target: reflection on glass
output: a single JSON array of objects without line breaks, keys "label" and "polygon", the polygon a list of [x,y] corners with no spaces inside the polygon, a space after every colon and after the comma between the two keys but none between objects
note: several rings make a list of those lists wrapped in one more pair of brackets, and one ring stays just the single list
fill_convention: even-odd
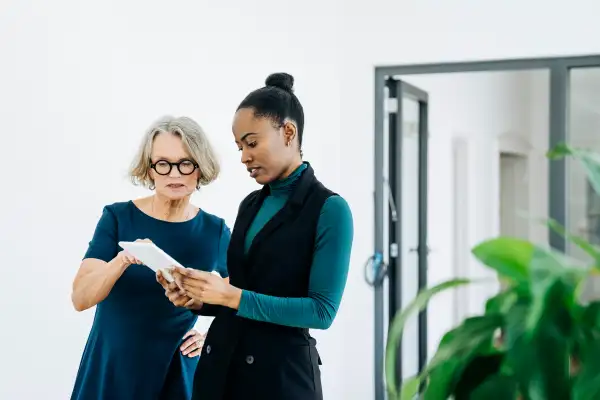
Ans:
[{"label": "reflection on glass", "polygon": [[[580,68],[571,70],[570,85],[569,136],[569,143],[573,146],[590,149],[600,153],[600,68]],[[567,158],[567,210],[569,230],[574,233],[584,237],[592,243],[600,244],[600,199],[591,186],[582,167],[575,161]],[[582,260],[588,260],[586,254],[570,242],[567,246],[567,252],[571,255]]]},{"label": "reflection on glass", "polygon": [[[570,145],[588,149],[600,153],[600,68],[580,68],[571,70],[570,81],[570,101],[568,135]],[[582,237],[595,244],[600,245],[600,197],[591,186],[583,169],[577,161],[567,158],[567,223],[569,231]],[[600,280],[594,278],[586,286],[583,295],[585,299],[600,298]],[[589,257],[579,248],[571,243],[567,243],[567,253],[572,256],[583,261],[589,261]]]},{"label": "reflection on glass", "polygon": [[[408,304],[416,297],[418,290],[419,257],[417,252],[419,227],[418,223],[419,207],[419,106],[417,101],[403,97],[402,102],[403,111],[402,150],[402,197],[401,208],[402,234],[401,239],[402,275],[402,304]],[[407,324],[403,338],[402,359],[404,379],[418,374],[419,356],[419,342],[418,319],[413,317]]]}]

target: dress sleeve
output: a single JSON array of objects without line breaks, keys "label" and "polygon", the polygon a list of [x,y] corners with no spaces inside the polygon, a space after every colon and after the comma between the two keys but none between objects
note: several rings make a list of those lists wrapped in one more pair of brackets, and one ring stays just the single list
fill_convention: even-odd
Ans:
[{"label": "dress sleeve", "polygon": [[99,259],[106,262],[110,261],[119,253],[118,240],[117,219],[113,211],[108,207],[104,207],[103,212],[98,222],[91,240],[89,243],[88,248],[83,259],[90,258]]},{"label": "dress sleeve", "polygon": [[225,278],[229,276],[228,272],[227,263],[227,253],[229,245],[231,234],[230,228],[223,222],[219,241],[218,258],[216,270],[221,276],[221,277]]},{"label": "dress sleeve", "polygon": [[239,316],[255,320],[283,325],[303,328],[326,329],[330,327],[337,313],[347,281],[353,237],[353,220],[350,208],[345,200],[339,196],[331,196],[323,205],[319,219],[317,230],[317,236],[310,276],[308,296],[300,298],[288,298],[272,296],[249,291],[243,290],[238,312]]}]

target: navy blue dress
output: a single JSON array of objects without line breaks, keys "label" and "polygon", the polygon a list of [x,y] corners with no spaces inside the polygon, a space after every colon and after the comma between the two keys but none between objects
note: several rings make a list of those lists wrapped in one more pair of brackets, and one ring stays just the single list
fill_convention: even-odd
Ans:
[{"label": "navy blue dress", "polygon": [[[73,400],[119,400],[190,399],[194,375],[198,359],[182,355],[179,347],[183,343],[182,336],[196,324],[197,316],[187,309],[174,306],[165,295],[162,287],[156,280],[154,272],[145,265],[134,265],[128,267],[114,286],[107,298],[97,305],[92,328],[85,347],[71,398]],[[217,270],[223,277],[227,277],[226,254],[230,236],[230,230],[222,219],[201,210],[192,220],[176,223],[158,220],[142,212],[132,201],[113,204],[105,207],[84,258],[97,258],[107,262],[114,258],[121,249],[117,242],[148,238],[186,267],[209,271]]]}]

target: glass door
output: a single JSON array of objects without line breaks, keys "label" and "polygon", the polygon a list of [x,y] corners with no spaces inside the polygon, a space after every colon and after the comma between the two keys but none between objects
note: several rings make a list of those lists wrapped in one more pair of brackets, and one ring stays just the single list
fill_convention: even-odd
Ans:
[{"label": "glass door", "polygon": [[[427,182],[428,96],[426,92],[404,81],[389,78],[386,86],[385,139],[382,145],[387,149],[383,153],[383,170],[385,190],[383,215],[386,222],[381,226],[385,231],[382,236],[385,244],[383,254],[387,262],[387,294],[387,318],[388,326],[393,317],[415,297],[420,289],[427,286]],[[427,313],[422,311],[417,320],[411,320],[405,329],[401,348],[397,356],[396,368],[398,381],[416,375],[425,365],[427,358]]]}]

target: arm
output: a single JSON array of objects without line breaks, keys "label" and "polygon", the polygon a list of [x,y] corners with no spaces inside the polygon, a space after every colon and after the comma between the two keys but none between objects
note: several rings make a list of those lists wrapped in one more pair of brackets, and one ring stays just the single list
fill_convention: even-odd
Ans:
[{"label": "arm", "polygon": [[337,313],[346,284],[353,238],[353,221],[351,212],[346,201],[341,196],[331,196],[325,203],[322,209],[317,228],[317,236],[309,283],[308,296],[303,298],[285,298],[266,295],[242,289],[238,312],[239,316],[255,320],[296,327],[319,329],[326,329],[330,327]]},{"label": "arm", "polygon": [[129,264],[122,262],[120,257],[115,257],[118,253],[117,240],[117,225],[115,216],[109,209],[105,208],[96,228],[87,252],[75,277],[72,288],[72,302],[76,311],[83,311],[94,306],[106,298],[112,288]]},{"label": "arm", "polygon": [[[227,252],[230,240],[231,232],[228,226],[223,221],[221,234],[219,242],[218,257],[217,265],[215,270],[229,283],[229,277],[227,267]],[[191,309],[192,312],[198,315],[205,316],[216,316],[217,312],[223,306],[210,304],[204,304],[198,309]]]}]

